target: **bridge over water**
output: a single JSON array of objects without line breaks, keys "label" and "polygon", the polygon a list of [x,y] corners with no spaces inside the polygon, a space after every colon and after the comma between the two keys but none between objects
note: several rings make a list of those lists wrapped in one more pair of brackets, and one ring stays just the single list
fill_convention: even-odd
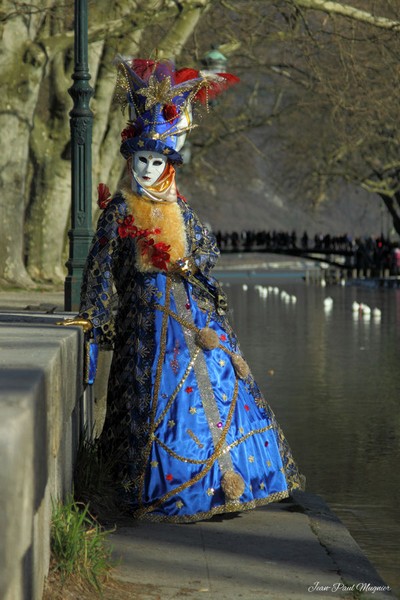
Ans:
[{"label": "bridge over water", "polygon": [[[233,247],[234,246],[220,248],[221,253],[264,253],[275,254],[299,257],[309,260],[323,262],[341,269],[352,269],[357,267],[357,261],[358,249],[352,250],[339,250],[315,248],[281,247],[251,246],[244,245]],[[373,260],[366,253],[363,268],[372,268],[374,264]]]}]

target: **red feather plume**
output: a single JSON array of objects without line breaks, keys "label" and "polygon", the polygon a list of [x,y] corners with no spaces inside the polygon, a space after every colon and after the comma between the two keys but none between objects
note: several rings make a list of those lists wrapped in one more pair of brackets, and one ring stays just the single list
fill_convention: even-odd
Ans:
[{"label": "red feather plume", "polygon": [[139,77],[145,81],[148,81],[150,77],[153,73],[156,65],[156,61],[152,60],[142,59],[134,59],[131,64],[133,70]]},{"label": "red feather plume", "polygon": [[220,94],[241,80],[237,77],[228,73],[217,73],[216,75],[223,80],[215,81],[211,80],[208,88],[204,87],[200,89],[198,93],[196,94],[195,99],[203,104],[206,104],[207,100],[211,100],[215,98]]},{"label": "red feather plume", "polygon": [[199,71],[196,70],[191,68],[184,68],[177,70],[175,74],[175,83],[178,84],[182,83],[189,80],[198,78],[199,76]]},{"label": "red feather plume", "polygon": [[[204,104],[206,103],[207,99],[212,99],[214,98],[224,91],[241,80],[237,77],[228,73],[217,73],[216,75],[220,78],[219,81],[210,79],[208,89],[206,87],[202,87],[196,95],[194,99]],[[189,80],[198,78],[200,75],[199,71],[191,68],[183,68],[175,72],[175,80],[176,84],[182,83]]]},{"label": "red feather plume", "polygon": [[99,183],[97,188],[98,194],[98,205],[101,209],[105,209],[106,207],[112,199],[112,197],[109,189],[107,185],[103,183]]}]

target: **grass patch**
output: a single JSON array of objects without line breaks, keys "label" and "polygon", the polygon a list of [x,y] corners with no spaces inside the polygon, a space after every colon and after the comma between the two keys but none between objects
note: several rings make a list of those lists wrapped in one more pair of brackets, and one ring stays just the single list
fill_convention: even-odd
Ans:
[{"label": "grass patch", "polygon": [[111,550],[105,543],[108,532],[103,530],[89,512],[89,506],[76,502],[70,495],[65,503],[52,501],[51,547],[51,571],[59,574],[63,583],[71,577],[88,583],[100,593],[102,585],[112,567]]}]

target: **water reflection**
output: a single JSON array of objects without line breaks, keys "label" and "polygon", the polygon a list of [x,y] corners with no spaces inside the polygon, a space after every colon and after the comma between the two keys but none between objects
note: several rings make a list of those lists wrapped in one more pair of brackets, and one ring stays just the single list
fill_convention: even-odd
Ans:
[{"label": "water reflection", "polygon": [[[266,394],[281,423],[302,470],[307,477],[308,490],[322,495],[343,521],[384,578],[393,589],[400,593],[400,553],[398,541],[400,534],[399,490],[400,426],[399,400],[400,380],[400,291],[336,287],[322,288],[288,280],[273,283],[279,290],[262,294],[255,285],[269,286],[266,280],[248,279],[248,290],[242,290],[242,283],[233,283],[226,289],[232,309],[232,319],[244,353],[260,386]],[[366,303],[371,309],[371,314],[353,310],[353,302]],[[282,291],[297,298],[296,303],[282,300]],[[374,306],[382,312],[379,317],[372,314]],[[332,302],[323,302],[329,296]]]}]

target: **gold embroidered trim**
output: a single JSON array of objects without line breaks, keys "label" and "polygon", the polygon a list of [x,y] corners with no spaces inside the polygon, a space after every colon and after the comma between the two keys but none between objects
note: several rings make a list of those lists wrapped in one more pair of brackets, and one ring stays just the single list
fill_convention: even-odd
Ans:
[{"label": "gold embroidered trim", "polygon": [[214,463],[221,451],[230,427],[236,405],[238,393],[238,381],[236,379],[233,397],[226,423],[222,430],[220,438],[216,446],[213,454],[206,462],[204,469],[192,478],[169,492],[160,498],[151,505],[140,508],[134,513],[134,517],[140,518],[142,514],[145,514],[154,510],[174,495],[179,493],[201,480],[211,469]]},{"label": "gold embroidered trim", "polygon": [[[257,499],[247,502],[241,503],[237,501],[228,503],[215,507],[208,511],[196,513],[192,515],[175,516],[171,516],[148,514],[144,514],[143,517],[139,516],[137,518],[149,521],[156,522],[189,523],[209,519],[215,515],[225,513],[239,512],[241,511],[250,510],[275,502],[282,500],[289,497],[289,491],[283,491],[274,493],[265,498]],[[133,516],[137,516],[135,512]]]},{"label": "gold embroidered trim", "polygon": [[[147,464],[150,454],[153,440],[151,435],[154,431],[154,425],[157,408],[160,385],[164,358],[165,354],[168,320],[168,314],[164,312],[162,323],[160,341],[160,350],[157,364],[155,381],[153,395],[149,430],[150,434],[145,451],[144,458],[144,464]],[[166,277],[165,302],[165,306],[169,308],[171,289],[171,280]],[[145,476],[145,467],[140,477],[139,498],[140,505],[142,504],[142,500],[144,488]]]},{"label": "gold embroidered trim", "polygon": [[[158,397],[161,379],[163,364],[165,354],[168,323],[168,314],[164,312],[162,323],[160,339],[160,351],[157,365],[153,397],[153,403],[152,408],[150,429],[154,430],[155,415],[156,415]],[[171,282],[167,277],[166,281],[165,296],[165,306],[169,308],[171,293]]]},{"label": "gold embroidered trim", "polygon": [[154,437],[153,440],[154,441],[160,445],[169,455],[178,460],[185,463],[198,464],[204,464],[210,459],[202,459],[204,460],[196,459],[192,459],[186,458],[176,453],[157,437]]},{"label": "gold embroidered trim", "polygon": [[[176,320],[180,324],[193,332],[198,333],[202,330],[195,325],[179,316],[179,315],[170,309],[158,304],[155,304],[155,308],[163,312],[168,312],[168,315]],[[232,358],[238,355],[237,354],[224,346],[223,344],[219,344],[216,347],[222,350]]]},{"label": "gold embroidered trim", "polygon": [[163,306],[159,304],[155,304],[154,307],[162,312],[166,313],[167,312],[169,317],[173,318],[180,324],[184,327],[192,331],[197,332],[201,330],[189,321],[181,317],[176,313],[170,309],[167,309]]},{"label": "gold embroidered trim", "polygon": [[229,451],[233,448],[237,446],[241,443],[245,441],[250,437],[253,435],[260,434],[268,430],[269,430],[273,429],[273,425],[271,425],[255,430],[253,430],[249,432],[245,435],[238,439],[234,442],[228,445],[224,451]]},{"label": "gold embroidered trim", "polygon": [[[178,454],[171,449],[163,442],[158,438],[154,436],[153,441],[157,442],[167,453],[178,460],[182,462],[196,464],[205,464],[209,460],[214,457],[217,459],[221,456],[248,439],[250,437],[254,435],[262,433],[273,428],[274,426],[270,425],[263,428],[251,431],[234,442],[228,445],[220,452],[218,456],[214,453],[210,459],[198,460],[194,459],[186,458]],[[188,429],[187,432],[200,448],[205,447],[200,441],[198,437],[194,434],[192,430]]]},{"label": "gold embroidered trim", "polygon": [[198,354],[198,351],[195,356],[193,356],[188,365],[182,377],[182,378],[173,392],[166,405],[160,416],[155,424],[155,429],[157,428],[166,415],[180,390],[188,376],[193,366]]},{"label": "gold embroidered trim", "polygon": [[[197,348],[189,363],[181,380],[172,394],[162,413],[159,418],[155,424],[155,430],[164,418],[171,406],[193,367],[197,357],[200,351],[200,348]],[[183,321],[183,319],[180,319],[178,315],[174,313],[169,309],[164,311],[161,305],[158,304],[155,306],[165,314],[167,312],[169,316],[177,320],[180,324],[189,328],[190,322]],[[210,313],[207,317],[207,326],[211,319]]]},{"label": "gold embroidered trim", "polygon": [[188,434],[199,447],[199,448],[203,448],[204,446],[204,445],[194,433],[191,429],[188,429],[187,432]]},{"label": "gold embroidered trim", "polygon": [[[213,387],[211,383],[204,352],[201,351],[193,368],[201,395],[201,399],[205,416],[207,420],[214,448],[216,448],[220,439],[222,426],[221,415],[216,401]],[[174,284],[173,289],[173,295],[178,313],[182,314],[185,309],[188,298],[187,293],[183,284]],[[189,330],[183,328],[184,337],[191,357],[196,353],[198,347],[202,348],[202,345],[197,342],[197,337],[190,334]],[[221,453],[218,457],[218,462],[222,473],[233,468],[232,460],[229,453]],[[208,330],[212,333],[218,345],[219,339],[217,334],[213,329],[209,330],[207,322],[206,327],[202,328],[200,333]],[[194,321],[191,313],[188,314],[192,323]]]}]

